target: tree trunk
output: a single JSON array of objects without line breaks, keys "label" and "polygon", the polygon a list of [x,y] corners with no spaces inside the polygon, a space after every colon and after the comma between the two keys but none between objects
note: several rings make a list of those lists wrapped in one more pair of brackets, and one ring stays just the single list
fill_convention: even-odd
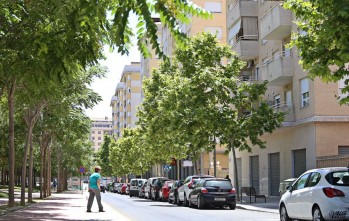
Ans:
[{"label": "tree trunk", "polygon": [[238,202],[240,199],[240,193],[238,179],[238,174],[237,163],[236,154],[234,146],[233,141],[230,141],[230,149],[232,150],[233,154],[234,170],[234,180],[236,192],[236,198]]},{"label": "tree trunk", "polygon": [[26,142],[24,148],[24,152],[22,166],[21,183],[21,196],[20,205],[24,206],[25,204],[25,196],[26,178],[27,162],[28,154],[29,142],[32,132],[31,134],[32,127],[29,126],[29,130],[28,130]]},{"label": "tree trunk", "polygon": [[61,161],[60,150],[59,148],[55,150],[57,150],[57,156],[56,154],[57,160],[57,193],[60,193],[61,191]]},{"label": "tree trunk", "polygon": [[31,139],[29,141],[29,165],[28,182],[28,202],[31,203],[33,202],[32,194],[33,190],[33,179],[35,179],[35,177],[33,177],[33,140],[31,135]]},{"label": "tree trunk", "polygon": [[16,78],[13,83],[8,88],[8,98],[9,118],[9,150],[8,155],[9,171],[9,175],[8,196],[8,206],[10,207],[14,207],[15,205],[14,194],[15,174],[15,141],[14,120],[14,106],[15,104],[14,97],[16,86]]}]

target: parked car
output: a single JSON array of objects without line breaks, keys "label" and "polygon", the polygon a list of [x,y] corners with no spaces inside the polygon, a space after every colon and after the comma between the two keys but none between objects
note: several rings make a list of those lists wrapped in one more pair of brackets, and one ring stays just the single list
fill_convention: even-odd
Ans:
[{"label": "parked car", "polygon": [[210,178],[206,179],[201,179],[195,184],[188,187],[192,190],[189,195],[188,198],[189,207],[193,207],[195,204],[199,209],[203,209],[207,205],[218,206],[222,208],[225,206],[229,206],[229,208],[234,210],[236,207],[236,192],[231,183],[228,179],[214,178]]},{"label": "parked car", "polygon": [[171,189],[169,193],[168,200],[169,203],[173,203],[178,204],[178,188],[182,186],[184,181],[182,180],[175,180],[173,184]]},{"label": "parked car", "polygon": [[117,193],[118,192],[118,188],[120,183],[114,183],[113,190],[114,193]]},{"label": "parked car", "polygon": [[163,185],[166,181],[170,181],[169,180],[168,178],[158,178],[152,183],[154,183],[151,190],[151,199],[156,201],[160,199],[160,191],[163,186]]},{"label": "parked car", "polygon": [[179,205],[183,203],[181,202],[184,202],[184,205],[187,206],[189,205],[188,198],[189,195],[191,191],[192,191],[191,186],[197,183],[200,179],[207,178],[214,178],[214,176],[206,175],[190,175],[192,176],[188,176],[184,181],[183,184],[178,190],[178,203]]},{"label": "parked car", "polygon": [[147,180],[145,179],[133,178],[135,179],[131,179],[130,184],[129,196],[131,197],[134,196],[138,196],[139,194],[139,190],[144,182]]},{"label": "parked car", "polygon": [[150,179],[149,177],[147,184],[145,188],[145,198],[150,199],[151,199],[151,196],[152,188],[156,179],[161,178],[163,178],[168,179],[165,177],[151,177]]},{"label": "parked car", "polygon": [[162,187],[159,192],[159,197],[161,201],[168,201],[168,199],[169,193],[172,187],[174,182],[173,180],[168,180],[170,181],[165,181],[163,185],[162,186]]},{"label": "parked car", "polygon": [[290,185],[292,185],[292,183],[298,178],[291,178],[287,179],[282,182],[280,182],[279,189],[279,193],[281,197],[287,190],[286,187]]},{"label": "parked car", "polygon": [[139,190],[139,196],[138,194],[139,198],[145,198],[145,187],[147,186],[147,182],[149,181],[145,180],[147,181],[143,182]]},{"label": "parked car", "polygon": [[127,190],[127,183],[122,183],[121,187],[120,188],[120,192],[118,193],[122,194],[126,194]]},{"label": "parked car", "polygon": [[332,167],[328,168],[321,168],[309,170],[304,173],[291,185],[287,187],[287,191],[281,197],[279,205],[280,216],[280,220],[287,221],[295,219],[314,220],[348,220],[349,218],[348,206],[349,202],[349,168],[343,167]]},{"label": "parked car", "polygon": [[124,183],[119,183],[117,187],[117,193],[121,194],[121,189]]},{"label": "parked car", "polygon": [[113,192],[113,189],[114,183],[109,183],[107,186],[107,191]]}]

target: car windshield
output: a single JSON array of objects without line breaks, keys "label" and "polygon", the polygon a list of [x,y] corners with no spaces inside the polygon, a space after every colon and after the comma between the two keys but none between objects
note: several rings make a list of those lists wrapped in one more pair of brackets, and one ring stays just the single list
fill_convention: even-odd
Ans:
[{"label": "car windshield", "polygon": [[206,180],[205,186],[208,187],[212,187],[227,188],[227,189],[230,188],[228,189],[232,188],[232,186],[230,182],[229,181],[221,180],[208,180],[207,182]]},{"label": "car windshield", "polygon": [[326,179],[331,185],[344,186],[349,186],[349,171],[335,171],[337,172],[332,172],[326,175]]},{"label": "car windshield", "polygon": [[137,186],[138,185],[138,181],[136,180],[132,180],[131,182],[131,186]]}]

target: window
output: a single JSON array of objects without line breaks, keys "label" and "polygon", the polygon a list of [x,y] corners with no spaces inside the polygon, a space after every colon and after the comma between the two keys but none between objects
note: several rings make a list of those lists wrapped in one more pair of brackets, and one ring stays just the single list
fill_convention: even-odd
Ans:
[{"label": "window", "polygon": [[313,173],[312,173],[310,177],[308,182],[307,187],[312,187],[317,185],[320,180],[321,176],[321,174],[316,172],[315,172]]},{"label": "window", "polygon": [[101,131],[98,131],[98,134],[101,134]]},{"label": "window", "polygon": [[95,131],[92,131],[92,134],[95,134]]},{"label": "window", "polygon": [[301,106],[302,108],[305,107],[309,106],[309,84],[308,79],[305,78],[300,81],[301,89]]},{"label": "window", "polygon": [[208,11],[212,13],[221,13],[222,11],[222,2],[205,2],[204,8]]},{"label": "window", "polygon": [[298,179],[294,185],[293,189],[296,190],[302,189],[304,188],[308,178],[310,174],[311,173],[308,173],[304,175]]},{"label": "window", "polygon": [[98,137],[98,140],[101,140],[101,137]]},{"label": "window", "polygon": [[280,107],[281,100],[280,95],[276,95],[278,96],[274,96],[274,107],[277,109],[281,108]]},{"label": "window", "polygon": [[212,33],[210,34],[216,35],[217,39],[222,39],[222,27],[206,27],[204,28],[205,32]]},{"label": "window", "polygon": [[340,79],[338,82],[338,91],[339,99],[341,99],[346,98],[349,94],[348,92],[344,93],[342,93],[342,89],[344,89],[346,85],[345,86],[345,81],[348,80],[348,77],[347,77]]}]

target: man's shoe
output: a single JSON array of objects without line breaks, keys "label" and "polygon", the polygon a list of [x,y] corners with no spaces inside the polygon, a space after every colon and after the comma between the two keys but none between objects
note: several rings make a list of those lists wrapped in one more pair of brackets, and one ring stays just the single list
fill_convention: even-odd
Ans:
[{"label": "man's shoe", "polygon": [[87,210],[87,212],[93,212],[91,210]]},{"label": "man's shoe", "polygon": [[99,212],[107,212],[104,210],[99,210]]}]

